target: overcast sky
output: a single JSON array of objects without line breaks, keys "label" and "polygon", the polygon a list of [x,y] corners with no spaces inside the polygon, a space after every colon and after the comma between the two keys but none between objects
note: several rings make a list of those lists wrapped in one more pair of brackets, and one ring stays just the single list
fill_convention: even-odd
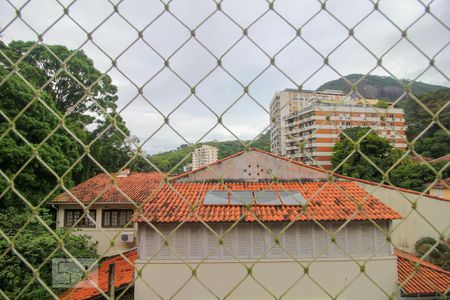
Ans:
[{"label": "overcast sky", "polygon": [[[108,72],[119,91],[119,109],[132,133],[142,141],[149,139],[144,148],[149,154],[171,149],[186,142],[167,125],[157,132],[165,120],[160,113],[169,117],[171,126],[189,142],[235,139],[233,134],[242,139],[253,139],[269,125],[268,106],[274,92],[301,84],[305,89],[315,89],[325,82],[352,73],[369,73],[380,75],[389,75],[381,68],[375,68],[378,60],[372,56],[383,57],[383,66],[396,77],[449,86],[450,54],[450,6],[448,0],[433,1],[429,9],[435,17],[428,14],[416,21],[425,11],[425,5],[431,1],[384,0],[379,2],[379,11],[374,11],[373,2],[361,0],[331,0],[326,2],[326,8],[335,18],[321,8],[319,0],[274,0],[274,8],[279,15],[269,10],[268,2],[260,0],[223,0],[221,7],[223,12],[217,10],[216,2],[209,0],[176,0],[169,3],[170,12],[164,11],[164,2],[153,0],[125,0],[117,7],[120,14],[114,13],[112,4],[107,1],[80,0],[71,5],[69,0],[60,2],[69,9],[69,16],[64,16],[63,7],[54,0],[32,1],[22,9],[22,18],[11,22],[24,1],[12,1],[13,7],[5,0],[0,0],[0,25],[3,29],[2,39],[7,42],[14,40],[36,40],[37,36],[28,26],[32,27],[37,33],[44,33],[44,42],[51,44],[62,44],[72,49],[82,49],[92,59],[99,70]],[[373,53],[371,54],[353,38],[349,38],[348,31],[336,18],[349,28],[355,26],[354,37]],[[427,70],[430,61],[426,56],[433,57],[441,73],[432,68]],[[323,59],[317,52],[329,57],[331,68],[323,65]],[[401,33],[397,27],[407,31],[408,40],[401,40]],[[274,55],[277,68],[270,66],[270,57]],[[297,37],[295,28],[300,28],[304,41]],[[249,95],[244,95],[242,85],[249,85]],[[88,41],[85,31],[93,33],[93,42]],[[191,86],[196,86],[196,97],[190,96]],[[242,38],[242,28],[248,28],[248,37]],[[117,68],[111,68],[111,59],[117,59]],[[217,124],[217,116],[222,116],[224,126]],[[217,67],[217,57],[221,57],[223,68]],[[163,68],[165,59],[169,60],[170,69]],[[143,87],[143,97],[138,95],[137,87]],[[196,40],[191,37],[191,29],[195,29]],[[143,40],[137,34],[143,29]],[[114,15],[98,27],[110,14]],[[416,49],[410,42],[414,43],[420,50]]]}]

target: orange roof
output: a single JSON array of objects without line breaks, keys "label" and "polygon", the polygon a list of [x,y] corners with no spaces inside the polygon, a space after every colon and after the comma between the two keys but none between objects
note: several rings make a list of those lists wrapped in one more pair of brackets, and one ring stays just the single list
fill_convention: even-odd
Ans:
[{"label": "orange roof", "polygon": [[450,187],[450,178],[445,178],[447,179],[442,179],[438,180],[435,184],[432,185],[432,188],[437,189],[449,189]]},{"label": "orange roof", "polygon": [[57,196],[52,202],[57,204],[66,203],[77,203],[76,198],[83,203],[90,203],[95,200],[98,203],[118,203],[129,202],[127,196],[135,202],[140,203],[150,196],[153,190],[158,187],[163,178],[163,174],[156,172],[150,172],[146,173],[132,173],[126,177],[115,177],[116,186],[112,184],[112,180],[108,174],[101,173],[89,179],[70,189],[71,196],[67,191]]},{"label": "orange roof", "polygon": [[[417,195],[422,195],[426,197],[443,201],[450,201],[450,199],[445,198],[420,192],[413,190],[402,188],[397,187],[392,185],[382,184],[375,182],[363,179],[356,178],[343,175],[336,173],[330,170],[325,170],[319,167],[314,166],[310,165],[288,158],[269,152],[256,148],[252,148],[251,151],[255,151],[286,161],[288,161],[294,164],[330,175],[334,177],[351,181],[358,182],[375,186],[379,186],[385,188],[399,191]],[[196,172],[207,168],[209,166],[215,165],[232,158],[243,154],[246,151],[244,150],[214,162],[208,165],[206,165],[195,170],[189,171],[178,175],[171,178],[171,180],[175,180]],[[450,154],[437,159],[436,160],[446,159],[450,159]]]},{"label": "orange roof", "polygon": [[[438,266],[422,260],[414,256],[414,255],[399,251],[396,251],[397,259],[398,279],[398,283],[401,287],[402,293],[408,296],[422,296],[449,293],[450,283],[450,272],[443,269]],[[416,272],[416,265],[420,267]]]},{"label": "orange roof", "polygon": [[[242,181],[227,183],[174,182],[163,186],[144,206],[144,213],[136,217],[135,221],[168,222],[198,222],[202,220],[206,222],[227,222],[236,221],[242,218],[243,221],[255,221],[257,217],[261,221],[288,221],[296,219],[300,221],[313,220],[346,220],[350,218],[357,220],[371,219],[376,220],[385,220],[402,218],[399,214],[369,194],[354,182],[308,182],[304,183],[291,181],[287,182],[281,182],[277,184],[268,182],[246,182]],[[304,212],[301,206],[273,205],[264,205],[252,204],[249,212],[245,206],[229,205],[204,205],[203,200],[206,193],[211,190],[292,190],[299,191],[309,203]],[[362,203],[361,212],[357,210],[360,203]],[[195,213],[191,213],[193,208]]]},{"label": "orange roof", "polygon": [[432,163],[437,162],[443,161],[450,162],[450,154],[446,154],[448,155],[445,155],[441,157],[431,160]]},{"label": "orange roof", "polygon": [[[96,272],[88,274],[88,278],[92,279],[96,278],[97,280],[96,284],[101,290],[107,294],[108,286],[108,277],[109,265],[114,262],[115,266],[114,286],[116,291],[121,288],[124,288],[133,283],[134,277],[134,264],[137,258],[137,253],[136,248],[120,255],[116,255],[102,262]],[[101,292],[96,288],[92,282],[87,279],[84,279],[71,288],[59,295],[60,299],[71,300],[91,299],[92,298],[101,295]]]}]

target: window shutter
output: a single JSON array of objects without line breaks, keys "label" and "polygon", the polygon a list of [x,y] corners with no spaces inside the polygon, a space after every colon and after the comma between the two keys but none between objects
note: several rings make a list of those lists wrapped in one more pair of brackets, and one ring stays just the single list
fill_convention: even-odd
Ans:
[{"label": "window shutter", "polygon": [[348,253],[352,256],[359,256],[358,249],[358,228],[357,223],[356,223],[352,221],[346,225],[346,249]]},{"label": "window shutter", "polygon": [[[207,228],[205,228],[204,231],[204,237],[206,241],[205,254],[204,253],[205,258],[209,254],[208,259],[219,259],[220,257],[219,238],[212,232]],[[220,224],[209,224],[209,225],[219,237],[221,234],[220,228],[221,228]]]},{"label": "window shutter", "polygon": [[[298,223],[294,223],[288,228],[286,230],[283,235],[283,237],[284,241],[283,246],[287,253],[289,253],[285,255],[290,256],[298,257],[300,254],[298,250],[299,250],[298,244],[297,233]],[[284,224],[285,227],[289,224]]]},{"label": "window shutter", "polygon": [[146,259],[155,258],[154,256],[159,248],[158,247],[158,238],[157,233],[153,228],[146,224],[144,228],[145,228],[144,235],[144,250],[143,257]]},{"label": "window shutter", "polygon": [[[234,235],[235,232],[234,227],[232,230],[227,232],[223,237],[223,245],[221,253],[222,257],[228,259],[233,258],[235,254],[233,247]],[[230,224],[223,224],[222,227],[222,233],[224,233],[228,230],[230,226],[233,226]]]},{"label": "window shutter", "polygon": [[371,255],[375,252],[374,245],[374,235],[373,224],[372,224],[368,222],[362,222],[360,225],[360,235],[361,237],[359,247],[360,245],[360,253],[365,256],[367,256]]},{"label": "window shutter", "polygon": [[324,229],[323,229],[317,225],[314,225],[313,227],[314,241],[313,246],[314,244],[314,257],[324,257],[328,256],[328,250],[324,250],[327,246],[330,238]]},{"label": "window shutter", "polygon": [[250,228],[248,223],[241,223],[236,226],[237,240],[237,256],[240,258],[249,258],[250,256]]},{"label": "window shutter", "polygon": [[[282,258],[284,253],[285,252],[281,249],[282,243],[282,237],[278,236],[278,235],[281,230],[281,224],[277,223],[278,224],[270,224],[272,225],[268,228],[273,232],[271,233],[267,231],[266,232],[266,237],[268,241],[269,251],[269,257],[272,258]],[[279,242],[279,244],[276,243],[275,238],[278,238]]]},{"label": "window shutter", "polygon": [[158,257],[161,259],[169,259],[171,255],[171,252],[167,244],[166,246],[164,238],[165,237],[166,238],[169,245],[172,245],[173,243],[171,239],[172,238],[168,238],[169,232],[170,234],[170,229],[169,225],[165,224],[159,226],[159,228],[160,232],[165,236],[163,237],[157,233],[159,241],[158,246],[158,250],[160,250]]},{"label": "window shutter", "polygon": [[202,250],[201,252],[202,246],[201,233],[203,225],[199,224],[189,224],[190,231],[189,234],[189,253],[188,257],[191,259],[201,259],[202,257]]},{"label": "window shutter", "polygon": [[[390,244],[386,241],[386,237],[384,233],[380,229],[376,228],[375,229],[375,247],[377,251],[377,255],[383,256],[386,255],[391,255],[391,249]],[[388,229],[386,222],[382,221],[377,223],[383,230],[387,231]]]},{"label": "window shutter", "polygon": [[312,247],[313,243],[312,234],[312,228],[311,223],[307,222],[303,223],[298,224],[299,238],[300,245],[299,247],[300,257],[312,257]]},{"label": "window shutter", "polygon": [[251,231],[251,247],[252,257],[254,258],[258,258],[262,256],[266,248],[265,239],[265,230],[260,224],[256,223],[250,225]]},{"label": "window shutter", "polygon": [[177,256],[181,256],[181,258],[186,259],[188,258],[186,254],[188,254],[186,250],[188,246],[187,245],[187,237],[188,231],[187,229],[186,224],[181,227],[177,229],[173,236],[173,250],[178,254],[176,255],[174,254],[175,258],[180,258]]},{"label": "window shutter", "polygon": [[344,253],[342,249],[345,249],[345,228],[341,229],[337,234],[336,232],[342,224],[343,223],[341,223],[335,222],[331,223],[329,229],[335,236],[335,243],[331,243],[330,250],[330,256],[339,257],[345,256],[344,255]]}]

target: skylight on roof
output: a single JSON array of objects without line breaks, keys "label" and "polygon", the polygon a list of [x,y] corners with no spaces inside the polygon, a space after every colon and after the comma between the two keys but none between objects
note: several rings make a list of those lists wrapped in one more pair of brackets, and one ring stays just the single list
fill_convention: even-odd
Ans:
[{"label": "skylight on roof", "polygon": [[256,191],[254,192],[255,196],[255,199],[257,204],[268,205],[281,205],[280,199],[278,197],[275,191]]},{"label": "skylight on roof", "polygon": [[286,205],[306,205],[307,203],[303,196],[300,192],[291,190],[289,191],[278,191],[278,193],[282,202]]},{"label": "skylight on roof", "polygon": [[249,205],[253,204],[253,195],[252,191],[230,191],[230,205]]},{"label": "skylight on roof", "polygon": [[218,190],[215,190],[207,192],[204,200],[204,204],[207,205],[227,205],[228,203],[228,192],[226,191]]}]

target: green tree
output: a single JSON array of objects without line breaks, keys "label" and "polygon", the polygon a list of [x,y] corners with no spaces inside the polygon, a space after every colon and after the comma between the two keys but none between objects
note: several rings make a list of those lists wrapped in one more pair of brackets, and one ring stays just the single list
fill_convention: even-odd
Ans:
[{"label": "green tree", "polygon": [[446,270],[450,270],[450,247],[448,243],[444,242],[439,242],[435,239],[430,237],[423,237],[416,242],[415,247],[416,252],[418,256],[423,257],[426,253],[428,258],[431,262],[440,266]]},{"label": "green tree", "polygon": [[[64,176],[64,184],[70,187],[74,183],[71,176],[72,172],[79,172],[80,166],[75,165],[70,172],[71,167],[79,156],[80,148],[64,129],[53,130],[58,127],[59,122],[57,117],[48,111],[44,104],[57,112],[50,95],[44,92],[36,96],[32,89],[16,75],[12,75],[4,82],[0,91],[0,111],[10,120],[14,120],[12,128],[5,117],[0,117],[0,141],[0,168],[5,175],[14,180],[15,188],[34,205],[42,201],[57,185],[57,179],[53,172],[60,176]],[[0,203],[0,208],[11,205],[23,206],[24,204],[10,188]],[[8,183],[4,177],[0,177],[0,185],[3,191]],[[6,77],[6,71],[0,68],[0,80]],[[42,144],[38,149],[37,156],[33,156],[33,148]],[[15,119],[20,113],[20,117]],[[26,167],[22,168],[27,163]]]},{"label": "green tree", "polygon": [[[383,175],[372,163],[376,165],[382,172],[387,171],[390,166],[399,158],[399,152],[385,139],[380,137],[373,133],[370,133],[359,142],[359,147],[356,143],[371,129],[364,127],[355,127],[344,130],[349,139],[343,134],[340,135],[340,141],[335,144],[333,154],[331,159],[333,168],[337,168],[347,157],[349,157],[336,171],[342,175],[374,181],[378,182],[382,180]],[[358,146],[360,150],[368,159],[363,156],[357,151]]]},{"label": "green tree", "polygon": [[450,153],[450,135],[442,129],[440,128],[429,135],[427,135],[419,139],[414,149],[423,156],[433,158],[437,158],[441,157]]},{"label": "green tree", "polygon": [[[414,162],[410,160],[407,160],[390,172],[389,177],[390,182],[394,185],[403,188],[410,189],[418,191],[423,191],[427,188],[427,184],[435,180],[436,176],[435,172],[428,166],[424,164],[419,164]],[[434,169],[437,171],[440,169],[436,168]]]},{"label": "green tree", "polygon": [[[2,51],[14,62],[23,56],[26,56],[19,66],[20,72],[23,76],[37,87],[44,87],[44,90],[49,93],[54,100],[59,111],[70,115],[85,124],[90,124],[95,121],[99,121],[104,114],[103,111],[112,112],[116,109],[117,94],[117,87],[113,85],[110,77],[95,68],[92,60],[82,51],[78,51],[70,50],[64,46],[58,45],[36,45],[35,42],[13,41],[7,47],[3,47]],[[5,65],[10,65],[6,61]],[[63,64],[65,60],[69,60]],[[100,117],[92,117],[96,115]]]},{"label": "green tree", "polygon": [[[5,239],[0,239],[0,253],[5,255],[0,256],[0,288],[9,298],[32,299],[50,299],[52,298],[48,291],[34,278],[33,271],[17,255],[15,251],[25,258],[34,270],[39,270],[39,276],[45,283],[50,288],[57,294],[62,291],[58,289],[52,289],[52,272],[51,270],[53,258],[68,258],[68,255],[60,248],[58,239],[53,235],[26,209],[11,208],[0,210],[0,229],[14,242],[14,251]],[[55,231],[58,238],[63,240],[65,249],[69,251],[75,258],[97,258],[95,247],[86,236],[75,235],[67,229],[58,229]],[[46,210],[42,210],[38,213],[49,226],[53,225],[49,214]]]}]

